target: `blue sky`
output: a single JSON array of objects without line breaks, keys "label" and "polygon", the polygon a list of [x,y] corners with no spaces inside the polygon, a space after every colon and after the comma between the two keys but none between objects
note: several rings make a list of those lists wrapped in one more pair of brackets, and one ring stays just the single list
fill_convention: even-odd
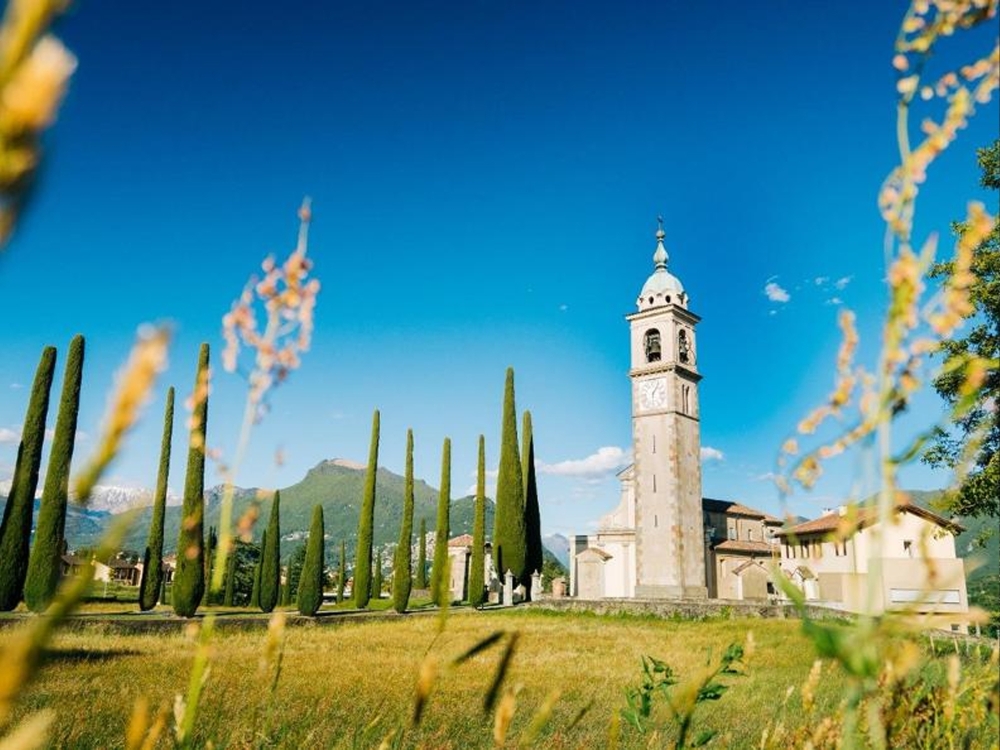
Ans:
[{"label": "blue sky", "polygon": [[[80,429],[97,434],[110,385],[140,323],[170,320],[176,330],[169,371],[114,469],[112,481],[151,486],[155,477],[163,393],[168,384],[190,391],[199,341],[221,350],[220,319],[265,254],[292,249],[301,196],[313,196],[314,218],[310,254],[322,283],[313,348],[300,369],[273,397],[273,411],[255,433],[238,482],[243,485],[287,486],[324,457],[366,458],[372,409],[382,413],[381,464],[401,473],[407,426],[416,432],[416,473],[437,486],[442,438],[453,440],[453,487],[472,486],[477,435],[486,434],[489,464],[497,464],[504,368],[516,368],[518,408],[533,410],[544,530],[581,531],[618,502],[614,471],[631,444],[627,314],[651,268],[657,214],[663,214],[672,271],[683,280],[698,315],[703,444],[720,455],[705,462],[704,492],[778,512],[778,495],[765,477],[781,442],[831,385],[839,302],[858,311],[863,358],[873,361],[884,297],[881,223],[874,199],[895,159],[895,80],[890,60],[903,2],[799,3],[384,2],[228,4],[180,1],[162,5],[81,3],[57,29],[80,63],[58,123],[46,137],[47,160],[35,201],[0,264],[0,292],[9,317],[0,334],[0,476],[9,475],[32,375],[43,344],[65,347],[76,331],[88,337]],[[997,105],[992,102],[935,167],[918,206],[918,235],[947,230],[972,196],[982,199],[973,150],[997,137]],[[835,461],[815,493],[793,496],[791,510],[810,516],[846,497],[864,477],[863,456]],[[216,368],[208,442],[231,452],[245,387]],[[995,26],[944,46],[934,65],[965,62],[988,51]],[[940,488],[948,478],[919,466],[903,474],[911,488]],[[917,402],[911,423],[937,419],[942,406],[931,395]],[[178,423],[171,486],[182,485],[184,436]],[[287,461],[279,468],[272,457],[280,446]]]}]

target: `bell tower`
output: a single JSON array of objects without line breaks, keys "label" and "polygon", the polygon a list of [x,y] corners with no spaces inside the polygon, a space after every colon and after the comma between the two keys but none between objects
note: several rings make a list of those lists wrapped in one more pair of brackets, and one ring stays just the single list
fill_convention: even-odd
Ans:
[{"label": "bell tower", "polygon": [[653,271],[636,300],[638,311],[625,316],[630,325],[634,478],[636,517],[636,596],[640,598],[703,598],[707,596],[703,533],[698,384],[702,377],[697,368],[695,327],[701,319],[688,309],[689,298],[680,281],[667,270],[668,256],[663,242],[665,235],[660,217]]}]

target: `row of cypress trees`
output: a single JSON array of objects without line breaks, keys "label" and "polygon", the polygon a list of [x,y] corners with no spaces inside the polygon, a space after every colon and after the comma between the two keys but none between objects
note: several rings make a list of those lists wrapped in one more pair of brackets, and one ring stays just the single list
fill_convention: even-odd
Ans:
[{"label": "row of cypress trees", "polygon": [[75,441],[85,347],[84,338],[77,334],[70,343],[56,423],[43,490],[33,546],[31,536],[35,494],[38,483],[47,414],[57,355],[55,348],[50,346],[43,349],[33,382],[23,426],[12,481],[0,526],[0,611],[11,611],[23,599],[31,610],[40,612],[46,609],[54,596],[60,576],[71,464]]},{"label": "row of cypress trees", "polygon": [[513,574],[516,584],[522,584],[530,596],[531,574],[542,569],[543,557],[540,528],[540,517],[534,463],[534,448],[532,424],[530,412],[524,412],[522,428],[523,444],[519,457],[513,368],[507,369],[502,415],[501,450],[497,486],[493,536],[493,554],[497,571],[502,577],[509,569]]},{"label": "row of cypress trees", "polygon": [[[531,574],[542,569],[543,557],[536,477],[532,420],[530,412],[524,412],[522,426],[523,445],[518,447],[513,368],[507,368],[502,418],[501,454],[493,535],[494,563],[501,576],[508,568],[530,596]],[[381,591],[381,560],[380,555],[372,582],[372,553],[377,464],[379,444],[379,413],[376,409],[373,418],[372,435],[359,523],[358,544],[354,576],[354,602],[359,609],[368,606],[372,590]],[[430,581],[426,581],[426,522],[421,518],[416,583],[418,590],[430,587],[432,598],[440,607],[449,589],[448,582],[442,580],[448,565],[448,539],[450,535],[451,441],[445,437],[442,452],[442,472],[439,493],[434,551]],[[413,432],[407,431],[403,509],[400,533],[394,556],[392,589],[393,607],[399,612],[406,611],[412,588],[412,539],[414,504],[413,473]],[[468,587],[468,601],[476,607],[485,601],[485,439],[479,435],[472,550]]]}]

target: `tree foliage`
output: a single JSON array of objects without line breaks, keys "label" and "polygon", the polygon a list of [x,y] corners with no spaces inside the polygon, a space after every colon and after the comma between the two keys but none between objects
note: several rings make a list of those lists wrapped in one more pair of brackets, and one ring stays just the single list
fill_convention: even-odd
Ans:
[{"label": "tree foliage", "polygon": [[260,608],[260,595],[261,571],[263,560],[263,551],[267,543],[267,532],[265,529],[262,533],[261,543],[257,555],[253,570],[253,577],[251,593],[249,604],[251,608]]},{"label": "tree foliage", "polygon": [[525,411],[523,417],[522,473],[525,490],[524,520],[526,539],[526,549],[525,568],[521,579],[527,581],[526,587],[527,597],[530,598],[530,577],[536,572],[542,572],[544,560],[544,553],[541,533],[540,512],[536,479],[532,420],[530,411]]},{"label": "tree foliage", "polygon": [[29,558],[29,548],[35,492],[37,487],[50,393],[56,360],[56,348],[49,346],[43,350],[33,383],[18,449],[12,481],[0,526],[0,611],[12,611],[21,601]]},{"label": "tree foliage", "polygon": [[24,590],[24,601],[32,611],[41,612],[47,608],[53,597],[59,582],[67,505],[70,468],[75,442],[84,356],[84,338],[77,334],[70,343],[57,420],[50,451],[33,546],[29,562]]},{"label": "tree foliage", "polygon": [[344,594],[347,576],[346,573],[346,543],[341,540],[337,585],[337,591],[336,595],[337,603],[341,603],[344,599]]},{"label": "tree foliage", "polygon": [[[507,368],[502,415],[501,449],[497,484],[493,539],[493,550],[498,574],[503,578],[509,569],[515,577],[515,585],[523,583],[526,555],[526,533],[524,521],[524,486],[518,442],[513,369]],[[529,578],[525,586],[531,586]]]},{"label": "tree foliage", "polygon": [[448,557],[448,540],[450,533],[451,454],[451,440],[446,437],[443,444],[441,481],[439,495],[434,552],[431,574],[431,595],[436,604],[440,606],[444,604],[440,599],[442,595],[448,595],[449,588],[446,584],[442,586],[442,578],[447,575]]},{"label": "tree foliage", "polygon": [[405,469],[404,505],[399,538],[395,552],[393,570],[393,607],[399,613],[406,612],[412,587],[412,532],[414,509],[413,442],[413,430],[408,428],[406,446]]},{"label": "tree foliage", "polygon": [[357,608],[365,608],[370,598],[374,517],[376,489],[376,479],[379,443],[379,411],[375,410],[373,417],[370,449],[359,521],[358,542],[354,575],[353,595]]},{"label": "tree foliage", "polygon": [[427,574],[426,551],[426,519],[421,518],[420,523],[420,527],[418,553],[418,561],[416,575],[416,588],[419,590],[424,590],[428,588]]},{"label": "tree foliage", "polygon": [[[298,581],[297,592],[297,607],[301,614],[311,616],[316,614],[322,603],[324,583],[325,554],[324,539],[325,530],[322,505],[317,504],[314,508],[304,561]],[[291,589],[291,564],[289,570],[289,586]]]},{"label": "tree foliage", "polygon": [[182,512],[182,520],[177,547],[177,563],[171,595],[173,609],[179,616],[190,617],[194,615],[202,599],[205,585],[204,566],[204,470],[208,406],[209,344],[203,343],[200,349],[193,396],[194,406],[192,411],[190,437]]},{"label": "tree foliage", "polygon": [[[944,341],[941,349],[945,363],[942,373],[934,381],[935,390],[953,408],[963,396],[963,387],[968,377],[967,369],[963,364],[973,358],[992,360],[994,365],[987,369],[981,388],[975,393],[975,404],[956,420],[953,431],[938,430],[924,460],[934,466],[956,467],[971,457],[972,468],[957,492],[951,499],[950,511],[961,516],[1000,516],[1000,420],[997,415],[997,406],[1000,402],[1000,367],[996,364],[1000,355],[1000,224],[995,224],[987,238],[974,252],[971,270],[975,277],[970,288],[971,319],[965,336]],[[995,191],[1000,189],[1000,138],[989,146],[978,150],[978,161],[982,172],[981,185]],[[931,277],[949,278],[953,271],[953,262],[935,264]],[[967,230],[959,223],[955,228],[960,236]]]},{"label": "tree foliage", "polygon": [[477,475],[473,528],[473,538],[470,565],[468,593],[469,603],[473,606],[480,606],[486,600],[485,577],[485,442],[484,435],[479,435]]},{"label": "tree foliage", "polygon": [[259,605],[262,611],[271,612],[277,604],[280,591],[281,566],[280,561],[280,491],[275,491],[267,529],[266,541],[262,550],[262,556],[259,592]]},{"label": "tree foliage", "polygon": [[[139,602],[140,609],[144,611],[152,609],[158,601],[163,582],[162,562],[163,558],[164,524],[169,475],[175,392],[171,386],[167,393],[159,464],[150,529],[144,557],[144,566],[140,583]],[[227,587],[227,598],[231,601]]]}]

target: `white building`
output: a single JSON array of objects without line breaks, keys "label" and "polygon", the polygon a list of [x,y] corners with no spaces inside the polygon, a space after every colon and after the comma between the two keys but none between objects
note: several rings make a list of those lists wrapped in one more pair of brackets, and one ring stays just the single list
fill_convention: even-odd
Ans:
[{"label": "white building", "polygon": [[968,607],[964,562],[956,555],[955,538],[963,527],[902,498],[894,507],[891,522],[886,525],[879,522],[877,508],[861,508],[852,513],[843,508],[829,512],[819,518],[779,531],[782,568],[798,582],[809,600],[850,611],[878,614],[887,610],[899,610],[934,615],[944,625],[956,630],[966,630]]}]

